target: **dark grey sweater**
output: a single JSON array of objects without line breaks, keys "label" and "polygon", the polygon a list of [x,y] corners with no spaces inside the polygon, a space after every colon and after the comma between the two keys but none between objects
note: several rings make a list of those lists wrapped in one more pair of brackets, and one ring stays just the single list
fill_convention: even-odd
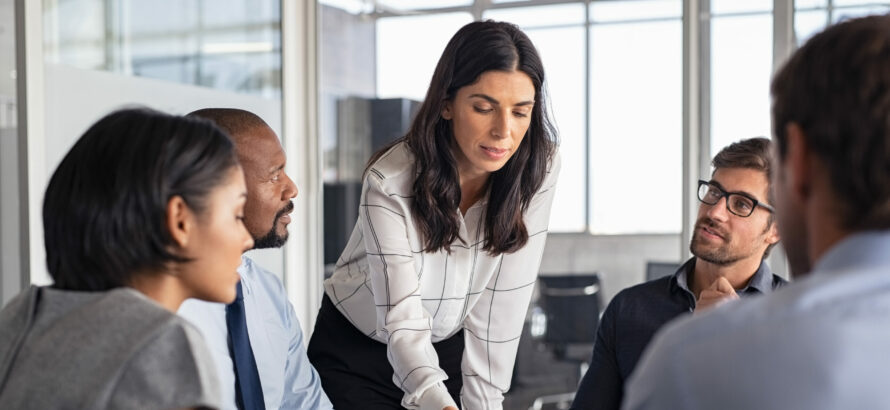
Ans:
[{"label": "dark grey sweater", "polygon": [[191,325],[133,289],[120,288],[104,292],[79,292],[32,286],[13,299],[0,313],[0,408],[19,409],[164,409],[190,407],[218,408],[220,404],[219,390],[212,362],[207,353],[200,335]]}]

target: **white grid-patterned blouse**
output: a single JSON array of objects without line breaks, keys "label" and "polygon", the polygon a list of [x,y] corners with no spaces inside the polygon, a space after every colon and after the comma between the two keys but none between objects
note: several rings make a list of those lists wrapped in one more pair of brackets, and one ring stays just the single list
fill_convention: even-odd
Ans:
[{"label": "white grid-patterned blouse", "polygon": [[441,341],[464,329],[465,347],[462,363],[463,385],[461,400],[465,409],[500,409],[504,391],[508,390],[520,335],[544,248],[556,180],[560,169],[559,154],[555,155],[542,187],[534,197],[525,216],[530,241],[518,252],[493,257],[481,249],[484,241],[483,217],[487,198],[471,206],[461,218],[460,235],[466,243],[454,242],[451,252],[423,253],[423,238],[411,215],[412,188],[415,176],[413,155],[403,143],[393,147],[371,167],[364,180],[358,221],[331,277],[324,284],[327,295],[350,322],[366,335],[386,344],[389,360],[395,371],[393,381],[406,392],[401,405],[410,408],[442,408],[453,403],[442,381],[447,378],[440,366],[431,342]]}]

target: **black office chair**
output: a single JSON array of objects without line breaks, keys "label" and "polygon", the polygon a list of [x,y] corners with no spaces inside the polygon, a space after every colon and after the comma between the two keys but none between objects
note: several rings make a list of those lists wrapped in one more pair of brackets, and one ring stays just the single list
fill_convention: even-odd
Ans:
[{"label": "black office chair", "polygon": [[681,264],[676,262],[662,262],[648,261],[646,267],[646,281],[651,281],[666,276],[674,275]]},{"label": "black office chair", "polygon": [[[556,359],[577,363],[578,371],[575,386],[579,383],[588,367],[599,322],[601,306],[599,274],[594,273],[579,275],[563,275],[557,276],[543,275],[539,277],[539,295],[537,316],[532,318],[532,324],[537,323],[539,328],[543,328],[538,336],[553,353]],[[529,410],[541,410],[546,405],[552,405],[559,409],[568,409],[575,395],[573,388],[572,392],[538,397],[534,401]]]}]

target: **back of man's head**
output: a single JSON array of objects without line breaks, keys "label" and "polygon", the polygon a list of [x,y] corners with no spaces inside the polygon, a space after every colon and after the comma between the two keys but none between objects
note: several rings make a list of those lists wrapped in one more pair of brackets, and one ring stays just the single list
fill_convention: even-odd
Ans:
[{"label": "back of man's head", "polygon": [[808,147],[824,165],[839,209],[842,228],[851,230],[890,228],[890,15],[854,19],[835,25],[816,35],[797,51],[774,78],[772,85],[774,135],[781,160],[787,157],[787,126],[793,122],[800,127]]},{"label": "back of man's head", "polygon": [[254,113],[242,109],[232,108],[206,108],[191,112],[186,116],[193,117],[198,117],[210,120],[229,134],[233,139],[237,139],[245,135],[246,132],[260,126],[264,127],[268,127],[267,123]]}]

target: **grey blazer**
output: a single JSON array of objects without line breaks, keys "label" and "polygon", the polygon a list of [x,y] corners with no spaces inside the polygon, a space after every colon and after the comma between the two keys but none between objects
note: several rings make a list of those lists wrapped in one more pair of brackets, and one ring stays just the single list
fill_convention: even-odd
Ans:
[{"label": "grey blazer", "polygon": [[0,408],[19,409],[165,409],[189,407],[219,408],[220,395],[214,367],[198,331],[182,319],[130,288],[119,288],[104,292],[79,292],[32,286],[13,299],[0,313]]}]

